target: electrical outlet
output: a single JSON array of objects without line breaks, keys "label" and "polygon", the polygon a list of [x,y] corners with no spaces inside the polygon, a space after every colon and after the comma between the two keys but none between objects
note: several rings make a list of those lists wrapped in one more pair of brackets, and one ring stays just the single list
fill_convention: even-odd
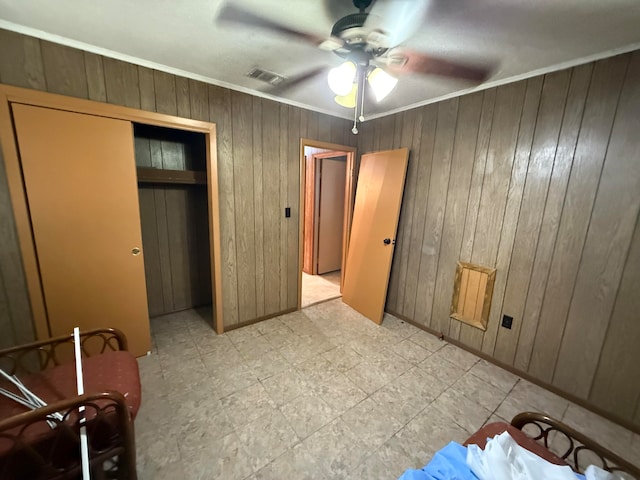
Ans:
[{"label": "electrical outlet", "polygon": [[501,326],[508,329],[512,329],[513,317],[507,315],[503,315],[502,322]]},{"label": "electrical outlet", "polygon": [[285,210],[285,216],[286,218],[290,218],[291,216],[291,209],[290,207],[286,207]]}]

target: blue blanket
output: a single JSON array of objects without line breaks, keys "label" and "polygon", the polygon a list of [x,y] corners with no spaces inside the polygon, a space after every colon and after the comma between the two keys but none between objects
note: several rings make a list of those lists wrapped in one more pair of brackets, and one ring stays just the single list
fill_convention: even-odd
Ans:
[{"label": "blue blanket", "polygon": [[[419,470],[410,469],[404,472],[398,480],[478,480],[478,478],[471,470],[466,463],[467,451],[465,446],[452,442],[437,452],[429,463],[423,468]],[[585,480],[584,476],[576,474],[576,479]]]}]

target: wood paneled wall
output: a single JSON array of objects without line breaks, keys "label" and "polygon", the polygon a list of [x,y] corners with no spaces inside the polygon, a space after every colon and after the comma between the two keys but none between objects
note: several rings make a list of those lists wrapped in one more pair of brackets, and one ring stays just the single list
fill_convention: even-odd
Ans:
[{"label": "wood paneled wall", "polygon": [[[348,121],[267,100],[196,81],[0,29],[0,82],[7,84],[217,123],[220,202],[223,309],[225,328],[283,311],[297,306],[300,145],[300,137],[353,146],[357,140],[351,133]],[[0,261],[4,270],[18,265],[9,278],[3,278],[5,284],[0,297],[11,295],[23,303],[27,296],[15,234],[8,234],[8,238],[2,237]],[[18,313],[9,317],[4,312],[0,325],[18,330],[28,323],[29,308],[15,307]],[[10,208],[1,208],[3,231],[14,231],[14,222]],[[291,218],[284,218],[284,208],[291,207]]]},{"label": "wood paneled wall", "polygon": [[139,184],[139,196],[149,313],[151,317],[212,303],[207,197],[206,185],[164,185]]},{"label": "wood paneled wall", "polygon": [[[615,57],[456,98],[363,124],[359,152],[406,146],[412,148],[387,302],[387,309],[444,334],[628,422],[640,427],[640,320],[640,223],[640,51]],[[449,318],[456,261],[461,260],[497,269],[493,301],[486,332]],[[514,317],[512,330],[499,327],[503,313]]]}]

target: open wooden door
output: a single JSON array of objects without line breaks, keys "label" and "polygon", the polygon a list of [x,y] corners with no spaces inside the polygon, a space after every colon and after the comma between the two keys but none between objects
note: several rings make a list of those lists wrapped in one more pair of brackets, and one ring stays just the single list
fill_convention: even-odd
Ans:
[{"label": "open wooden door", "polygon": [[129,349],[138,357],[150,350],[150,334],[147,304],[134,154],[132,122],[19,104],[13,104],[12,109],[39,268],[51,336],[70,334],[75,326],[85,329],[101,327],[115,327],[125,332],[129,341]]},{"label": "open wooden door", "polygon": [[342,301],[379,325],[383,317],[391,265],[408,161],[408,148],[396,150],[371,153],[362,156],[356,195],[351,234],[347,258]]}]

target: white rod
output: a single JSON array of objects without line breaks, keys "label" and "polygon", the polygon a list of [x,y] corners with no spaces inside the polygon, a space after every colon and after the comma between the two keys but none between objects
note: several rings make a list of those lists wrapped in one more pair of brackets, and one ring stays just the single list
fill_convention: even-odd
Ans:
[{"label": "white rod", "polygon": [[[79,407],[80,421],[80,435],[81,455],[83,478],[85,480],[90,480],[88,445],[84,415],[85,408],[84,405]],[[84,391],[81,354],[79,328],[75,327],[73,332],[74,338],[75,358],[78,396],[83,395]]]}]

